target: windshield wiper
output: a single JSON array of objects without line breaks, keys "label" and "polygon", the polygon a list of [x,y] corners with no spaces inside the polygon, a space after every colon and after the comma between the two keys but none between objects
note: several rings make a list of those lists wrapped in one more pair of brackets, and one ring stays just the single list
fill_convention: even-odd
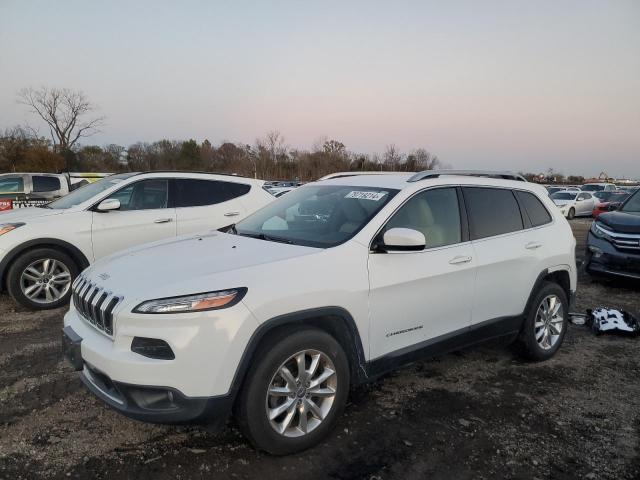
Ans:
[{"label": "windshield wiper", "polygon": [[236,234],[241,236],[245,236],[262,240],[288,244],[295,244],[292,240],[280,237],[273,236],[267,235],[263,233],[256,234],[250,233],[239,232],[238,233],[236,229]]}]

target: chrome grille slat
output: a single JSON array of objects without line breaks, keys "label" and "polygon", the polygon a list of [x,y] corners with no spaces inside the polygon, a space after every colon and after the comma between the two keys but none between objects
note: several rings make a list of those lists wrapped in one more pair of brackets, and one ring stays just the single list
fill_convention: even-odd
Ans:
[{"label": "chrome grille slat", "polygon": [[124,298],[116,295],[93,283],[83,276],[79,276],[72,288],[72,298],[74,306],[83,319],[99,330],[110,336],[113,336],[113,312]]}]

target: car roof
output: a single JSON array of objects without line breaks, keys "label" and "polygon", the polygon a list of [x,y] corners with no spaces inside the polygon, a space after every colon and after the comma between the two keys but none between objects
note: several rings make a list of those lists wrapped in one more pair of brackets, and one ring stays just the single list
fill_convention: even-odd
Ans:
[{"label": "car roof", "polygon": [[319,183],[326,185],[331,185],[379,188],[390,188],[400,190],[419,190],[429,186],[452,185],[460,185],[481,186],[509,188],[532,191],[547,196],[547,191],[542,185],[518,180],[507,180],[499,178],[480,177],[441,173],[437,176],[420,180],[411,180],[415,173],[397,173],[384,175],[373,175],[361,174],[353,176],[347,176],[323,180]]},{"label": "car roof", "polygon": [[170,170],[158,170],[156,171],[133,172],[132,177],[145,175],[143,176],[151,177],[174,178],[215,179],[225,181],[233,181],[233,179],[245,182],[251,182],[263,184],[264,180],[259,180],[249,177],[234,174],[213,172],[192,171]]}]

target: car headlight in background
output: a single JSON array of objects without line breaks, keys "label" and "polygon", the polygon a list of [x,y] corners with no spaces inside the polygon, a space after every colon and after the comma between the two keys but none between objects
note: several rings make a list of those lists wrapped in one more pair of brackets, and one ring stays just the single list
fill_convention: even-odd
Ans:
[{"label": "car headlight in background", "polygon": [[165,298],[146,301],[138,305],[132,313],[153,314],[160,314],[183,313],[196,312],[228,308],[236,304],[243,298],[247,291],[246,287],[233,289],[175,297]]},{"label": "car headlight in background", "polygon": [[22,226],[26,224],[22,223],[2,223],[4,224],[0,224],[0,236],[5,234],[16,229],[17,228]]}]

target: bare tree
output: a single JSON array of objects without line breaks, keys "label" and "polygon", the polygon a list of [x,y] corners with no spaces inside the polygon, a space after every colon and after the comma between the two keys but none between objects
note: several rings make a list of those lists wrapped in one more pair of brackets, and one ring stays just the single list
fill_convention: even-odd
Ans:
[{"label": "bare tree", "polygon": [[105,116],[88,117],[89,114],[95,110],[95,106],[91,103],[83,92],[71,90],[66,88],[52,88],[42,87],[37,90],[30,87],[18,91],[18,103],[25,105],[48,125],[55,149],[61,151],[69,150],[77,143],[80,138],[87,137],[98,132],[100,127],[104,125]]}]

